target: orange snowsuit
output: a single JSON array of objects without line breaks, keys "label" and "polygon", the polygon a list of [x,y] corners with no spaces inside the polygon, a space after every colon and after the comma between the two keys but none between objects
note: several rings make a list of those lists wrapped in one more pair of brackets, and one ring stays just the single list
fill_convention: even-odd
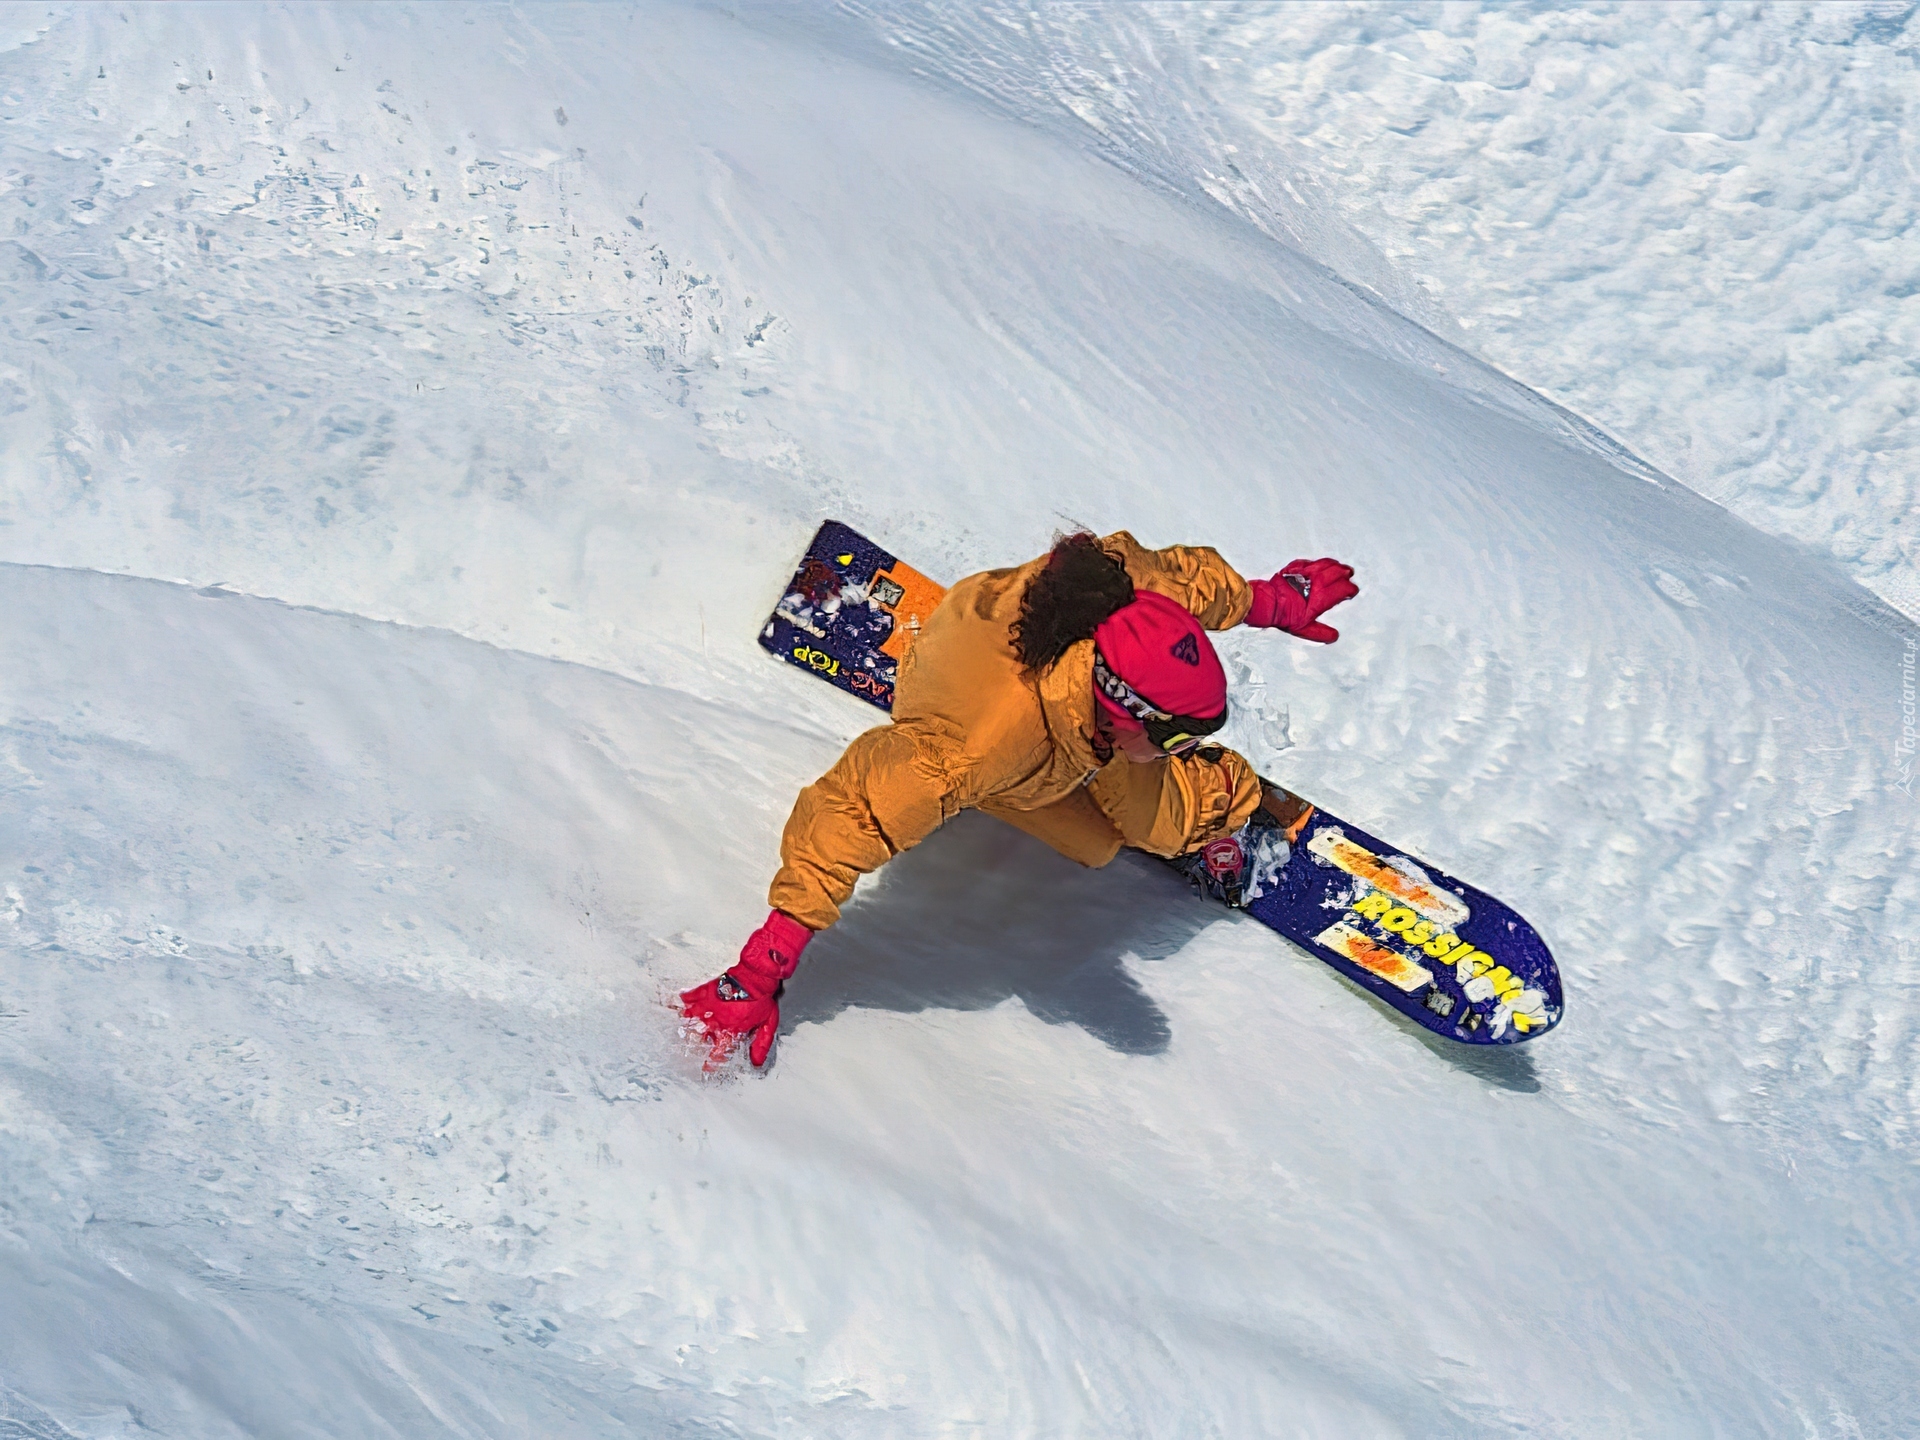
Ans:
[{"label": "orange snowsuit", "polygon": [[[1160,856],[1180,855],[1240,826],[1261,802],[1260,784],[1250,764],[1231,750],[1145,763],[1096,754],[1092,640],[1079,641],[1039,675],[1028,674],[1015,655],[1011,633],[1026,586],[1045,563],[1045,556],[1019,567],[983,572],[956,583],[932,613],[899,669],[891,722],[862,733],[824,777],[800,793],[782,836],[782,866],[770,887],[769,902],[815,931],[833,925],[858,878],[918,843],[958,811],[975,807],[1008,822],[1088,867],[1108,864],[1124,843]],[[1240,624],[1251,604],[1250,587],[1211,547],[1144,548],[1123,531],[1100,542],[1123,560],[1136,589],[1155,591],[1182,604],[1209,630]]]}]

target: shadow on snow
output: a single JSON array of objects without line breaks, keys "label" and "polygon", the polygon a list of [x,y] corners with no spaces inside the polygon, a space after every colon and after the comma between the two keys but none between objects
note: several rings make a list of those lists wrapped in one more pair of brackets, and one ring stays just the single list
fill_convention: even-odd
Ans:
[{"label": "shadow on snow", "polygon": [[[1173,1038],[1168,1017],[1128,971],[1127,958],[1156,962],[1177,954],[1196,934],[1217,923],[1257,924],[1195,897],[1176,876],[1148,856],[1126,851],[1102,871],[1083,868],[1002,822],[968,811],[869,879],[836,925],[808,948],[804,985],[789,987],[782,999],[782,1029],[828,1021],[850,1006],[910,1013],[931,1009],[984,1010],[1015,996],[1047,1024],[1074,1024],[1122,1054],[1163,1054]],[[1539,1090],[1532,1057],[1512,1047],[1468,1047],[1435,1036],[1345,983],[1353,998],[1416,1037],[1435,1055],[1496,1087],[1525,1092]],[[1270,937],[1276,964],[1303,963],[1307,958],[1276,935]]]},{"label": "shadow on snow", "polygon": [[934,1008],[981,1011],[1015,996],[1047,1023],[1077,1025],[1119,1052],[1146,1055],[1163,1053],[1172,1039],[1169,1019],[1126,970],[1126,956],[1155,961],[1175,954],[1198,932],[1228,917],[1190,897],[1177,878],[1146,857],[1125,853],[1103,870],[1085,869],[1004,823],[970,811],[955,818],[919,846],[891,861],[844,911],[841,921],[808,949],[805,986],[791,986],[782,1000],[783,1027],[828,1020],[850,1006],[911,1012]]}]

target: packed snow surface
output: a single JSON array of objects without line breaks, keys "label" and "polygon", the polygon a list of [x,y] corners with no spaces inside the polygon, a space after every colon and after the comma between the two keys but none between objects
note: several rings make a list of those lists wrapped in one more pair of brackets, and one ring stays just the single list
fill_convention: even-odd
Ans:
[{"label": "packed snow surface", "polygon": [[958,81],[1031,118],[1070,114],[1105,139],[1122,162],[1204,188],[1491,362],[1605,427],[1652,463],[1761,527],[1830,552],[1860,581],[1917,619],[1920,612],[1920,148],[1920,9],[1908,0],[1473,5],[1433,0],[1237,5],[860,4],[876,31],[926,71]]},{"label": "packed snow surface", "polygon": [[[391,6],[15,8],[0,20],[0,1429],[19,1436],[1898,1435],[1911,1426],[1920,1100],[1912,628],[1826,557],[1745,524],[1386,303],[1394,269],[1331,210],[1301,240],[1168,180],[1117,130],[1099,143],[1012,116],[839,10]],[[771,1071],[703,1081],[667,1000],[724,965],[757,920],[790,800],[873,715],[758,651],[754,635],[814,527],[834,515],[943,578],[1031,557],[1067,522],[1219,547],[1248,572],[1333,553],[1360,570],[1335,647],[1231,633],[1237,743],[1279,780],[1521,909],[1554,945],[1568,981],[1568,1020],[1540,1043],[1490,1056],[1427,1038],[1267,931],[1192,899],[1148,861],[1084,872],[984,817],[962,817],[868,885],[794,978]]]}]

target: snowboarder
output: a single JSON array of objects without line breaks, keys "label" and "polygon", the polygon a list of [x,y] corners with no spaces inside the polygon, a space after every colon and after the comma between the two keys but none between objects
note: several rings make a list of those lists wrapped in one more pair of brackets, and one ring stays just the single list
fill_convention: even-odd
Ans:
[{"label": "snowboarder", "polygon": [[681,996],[685,1018],[713,1047],[710,1067],[723,1061],[740,1038],[751,1034],[750,1060],[763,1066],[778,1030],[778,994],[813,935],[834,923],[857,881],[964,809],[979,809],[1020,828],[1085,866],[1105,866],[1125,844],[1165,858],[1192,854],[1240,829],[1262,805],[1261,783],[1246,759],[1205,739],[1226,724],[1226,674],[1206,632],[1246,623],[1329,644],[1339,637],[1319,616],[1357,593],[1351,568],[1331,559],[1293,561],[1270,579],[1247,582],[1207,546],[1148,550],[1123,531],[1100,540],[1084,531],[1061,538],[1048,554],[1020,567],[984,572],[956,583],[933,612],[900,666],[891,722],[859,735],[829,772],[801,793],[786,824],[768,920],[749,937],[734,967]]}]

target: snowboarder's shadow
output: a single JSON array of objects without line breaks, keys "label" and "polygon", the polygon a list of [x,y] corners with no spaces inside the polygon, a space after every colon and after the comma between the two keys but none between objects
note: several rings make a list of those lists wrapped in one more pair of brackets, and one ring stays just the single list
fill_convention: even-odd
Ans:
[{"label": "snowboarder's shadow", "polygon": [[1149,858],[1127,853],[1103,870],[1087,870],[1006,824],[972,811],[958,816],[920,846],[888,863],[807,953],[804,985],[790,985],[781,999],[782,1028],[830,1019],[850,1006],[908,1012],[930,1009],[983,1010],[1016,996],[1041,1020],[1076,1024],[1118,1052],[1142,1055],[1162,1054],[1172,1041],[1169,1019],[1126,969],[1126,956],[1152,961],[1174,955],[1198,932],[1229,917],[1188,897],[1180,879]]},{"label": "snowboarder's shadow", "polygon": [[[931,1009],[984,1010],[1017,996],[1043,1022],[1077,1025],[1118,1052],[1159,1055],[1172,1043],[1170,1020],[1127,970],[1127,956],[1150,962],[1170,958],[1211,924],[1252,923],[1195,897],[1172,871],[1146,856],[1126,851],[1104,870],[1087,870],[1004,823],[967,811],[866,882],[839,922],[807,949],[803,984],[789,984],[781,999],[783,1033],[802,1023],[828,1021],[850,1006],[913,1013]],[[1441,1038],[1383,1007],[1382,1017],[1411,1033],[1438,1057],[1500,1088],[1529,1093],[1540,1088],[1531,1057],[1515,1047],[1463,1046]],[[1377,1006],[1354,985],[1353,1004]]]}]

